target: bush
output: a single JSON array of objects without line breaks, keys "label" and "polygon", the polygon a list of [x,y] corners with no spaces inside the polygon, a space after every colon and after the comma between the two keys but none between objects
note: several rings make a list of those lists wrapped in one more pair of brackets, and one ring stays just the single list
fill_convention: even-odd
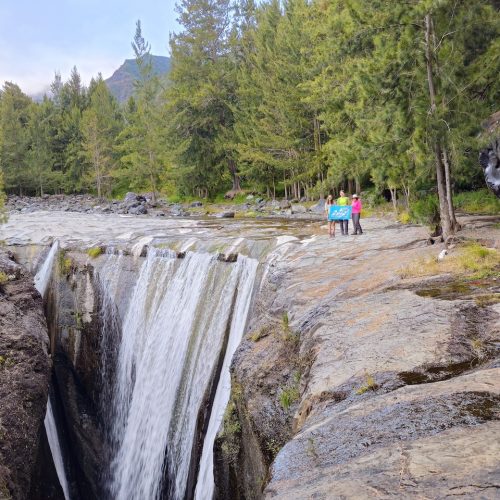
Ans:
[{"label": "bush", "polygon": [[456,209],[469,214],[478,214],[497,215],[500,211],[500,201],[494,194],[487,190],[480,190],[460,193],[454,196],[453,200]]},{"label": "bush", "polygon": [[429,195],[410,204],[409,216],[411,221],[416,223],[428,225],[429,226],[433,226],[439,223],[440,218],[439,213],[439,205],[437,196],[433,195]]}]

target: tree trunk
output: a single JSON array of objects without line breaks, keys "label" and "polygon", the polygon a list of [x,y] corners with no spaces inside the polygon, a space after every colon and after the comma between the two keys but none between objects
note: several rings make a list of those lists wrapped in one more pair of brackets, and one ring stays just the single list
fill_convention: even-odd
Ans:
[{"label": "tree trunk", "polygon": [[359,196],[361,192],[361,187],[360,182],[358,178],[356,178],[355,181],[356,188],[356,192]]},{"label": "tree trunk", "polygon": [[460,228],[460,227],[456,219],[455,212],[453,204],[453,195],[451,181],[451,170],[448,156],[446,148],[443,148],[443,160],[445,175],[446,186],[446,190],[448,205],[449,215],[453,232]]},{"label": "tree trunk", "polygon": [[[450,204],[452,207],[452,198],[448,198],[447,193],[446,172],[443,164],[442,149],[440,140],[437,136],[434,140],[434,149],[436,169],[436,177],[438,192],[442,232],[443,240],[454,233],[454,228],[450,216]],[[436,94],[433,71],[431,49],[431,40],[433,37],[433,26],[430,14],[425,15],[425,51],[427,75],[428,84],[431,109],[431,115],[435,115],[436,105]]]},{"label": "tree trunk", "polygon": [[397,189],[395,188],[390,188],[389,186],[389,190],[391,195],[391,199],[393,206],[394,211],[397,211]]},{"label": "tree trunk", "polygon": [[232,178],[232,190],[233,192],[237,192],[241,191],[240,181],[240,177],[237,173],[237,169],[235,161],[233,159],[229,159],[228,161],[228,165]]}]

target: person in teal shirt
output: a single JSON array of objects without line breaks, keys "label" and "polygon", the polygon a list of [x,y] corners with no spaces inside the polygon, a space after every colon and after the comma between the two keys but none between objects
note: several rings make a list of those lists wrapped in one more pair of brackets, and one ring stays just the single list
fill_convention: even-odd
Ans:
[{"label": "person in teal shirt", "polygon": [[[349,198],[345,196],[345,192],[341,190],[340,192],[340,196],[337,200],[336,204],[339,206],[346,206],[350,204],[349,202]],[[341,232],[342,235],[348,235],[348,219],[346,220],[340,220],[340,224]]]}]

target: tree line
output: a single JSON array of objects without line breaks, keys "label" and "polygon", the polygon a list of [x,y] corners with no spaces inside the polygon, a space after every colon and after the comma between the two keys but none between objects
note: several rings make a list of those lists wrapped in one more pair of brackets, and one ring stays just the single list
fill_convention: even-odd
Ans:
[{"label": "tree line", "polygon": [[0,160],[7,192],[33,193],[94,191],[100,197],[136,188],[185,196],[212,196],[230,190],[236,193],[242,186],[274,196],[315,198],[342,187],[355,191],[371,186],[407,203],[425,192],[437,192],[444,234],[453,233],[456,224],[451,192],[483,185],[477,162],[477,149],[488,140],[481,125],[497,108],[500,101],[500,2],[496,0],[416,0],[397,2],[382,0],[265,0],[257,5],[253,0],[180,0],[177,7],[181,30],[170,37],[172,66],[166,82],[152,74],[149,48],[138,21],[133,46],[141,77],[136,83],[136,95],[120,108],[99,76],[85,89],[75,67],[67,83],[56,74],[50,97],[36,104],[13,83],[5,83],[0,95]]}]

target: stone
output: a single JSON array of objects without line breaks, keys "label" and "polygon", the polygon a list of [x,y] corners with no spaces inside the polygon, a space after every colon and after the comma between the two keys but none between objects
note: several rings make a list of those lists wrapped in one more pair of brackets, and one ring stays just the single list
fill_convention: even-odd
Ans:
[{"label": "stone", "polygon": [[142,204],[139,205],[128,209],[128,213],[134,215],[144,215],[148,212],[146,207]]},{"label": "stone", "polygon": [[218,218],[234,218],[235,216],[235,212],[233,211],[226,211],[216,214],[217,219]]},{"label": "stone", "polygon": [[287,209],[291,207],[291,205],[290,201],[286,200],[282,200],[279,204],[279,208],[283,210],[283,209]]},{"label": "stone", "polygon": [[200,201],[195,201],[190,204],[191,209],[192,208],[201,207],[203,206],[203,203]]},{"label": "stone", "polygon": [[302,205],[297,204],[293,204],[291,207],[291,213],[294,214],[305,214],[307,211],[306,207],[305,207]]}]

